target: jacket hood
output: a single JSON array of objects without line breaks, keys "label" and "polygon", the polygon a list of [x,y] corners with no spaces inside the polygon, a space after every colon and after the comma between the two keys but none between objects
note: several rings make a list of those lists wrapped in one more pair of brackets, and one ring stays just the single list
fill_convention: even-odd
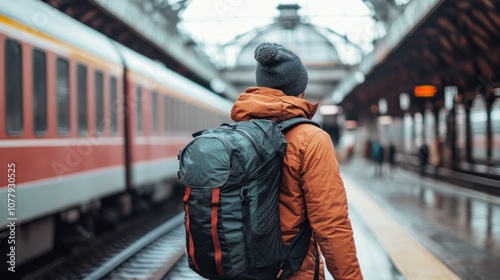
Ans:
[{"label": "jacket hood", "polygon": [[303,99],[286,95],[280,90],[264,87],[250,87],[238,97],[233,106],[231,112],[231,118],[235,121],[241,121],[253,119],[269,119],[275,121],[284,120],[295,117],[305,117],[311,120],[318,108],[318,104],[313,104]]}]

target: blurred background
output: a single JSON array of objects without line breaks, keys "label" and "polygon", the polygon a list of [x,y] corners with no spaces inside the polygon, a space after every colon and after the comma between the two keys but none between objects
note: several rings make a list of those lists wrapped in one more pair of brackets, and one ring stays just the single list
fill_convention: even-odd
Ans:
[{"label": "blurred background", "polygon": [[332,138],[345,183],[360,261],[367,279],[498,279],[500,252],[500,80],[496,72],[500,64],[500,0],[302,0],[291,1],[267,0],[7,0],[0,2],[0,164],[0,181],[0,266],[2,279],[165,279],[196,278],[184,258],[183,188],[177,180],[178,153],[192,138],[192,133],[231,121],[229,113],[233,102],[245,89],[255,85],[255,48],[262,42],[280,43],[295,52],[305,64],[310,75],[305,98],[321,105],[314,118]]}]

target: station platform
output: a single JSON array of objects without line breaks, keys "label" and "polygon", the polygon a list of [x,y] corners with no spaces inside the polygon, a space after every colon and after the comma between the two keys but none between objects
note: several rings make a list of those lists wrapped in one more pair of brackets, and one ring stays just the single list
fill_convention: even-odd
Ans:
[{"label": "station platform", "polygon": [[[341,163],[340,168],[349,201],[349,215],[352,223],[359,262],[365,280],[449,280],[453,279],[476,280],[500,280],[500,197],[490,195],[457,186],[412,172],[403,168],[385,166],[381,175],[375,176],[375,165],[371,162],[357,157],[350,161]],[[202,279],[187,267],[186,259],[175,270],[164,279],[171,280]],[[326,280],[335,279],[325,270]]]},{"label": "station platform", "polygon": [[[402,168],[385,166],[381,175],[376,175],[374,163],[355,157],[351,161],[342,163],[340,167],[348,197],[350,216],[353,226],[358,255],[365,279],[491,279],[500,279],[500,198],[457,186],[417,174]],[[330,275],[326,279],[333,279]]]}]

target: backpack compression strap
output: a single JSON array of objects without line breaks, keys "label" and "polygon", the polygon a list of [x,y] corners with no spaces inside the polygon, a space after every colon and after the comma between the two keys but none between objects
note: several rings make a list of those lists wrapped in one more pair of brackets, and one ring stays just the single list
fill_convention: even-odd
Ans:
[{"label": "backpack compression strap", "polygon": [[212,239],[214,246],[215,261],[217,272],[219,276],[224,276],[224,272],[222,264],[222,252],[220,244],[219,239],[217,228],[218,222],[218,211],[220,204],[220,188],[212,188],[212,198],[211,205],[212,203],[211,221],[212,235]]},{"label": "backpack compression strap", "polygon": [[320,128],[322,127],[317,123],[313,121],[303,117],[294,117],[296,118],[291,118],[286,120],[280,121],[279,120],[278,125],[283,133],[285,133],[294,127],[300,124],[304,124],[306,123],[314,125]]},{"label": "backpack compression strap", "polygon": [[185,224],[188,241],[189,252],[188,253],[191,260],[194,266],[199,271],[199,267],[195,259],[194,250],[194,242],[192,236],[192,234],[190,228],[190,220],[188,203],[187,203],[191,194],[191,187],[187,186],[186,189],[185,194],[183,198],[183,201],[185,205],[185,214],[186,212],[185,218],[186,216]]},{"label": "backpack compression strap", "polygon": [[[286,258],[281,268],[280,274],[278,276],[279,279],[285,279],[291,274],[296,271],[300,268],[305,257],[309,249],[312,232],[308,219],[302,225],[298,233],[292,240],[290,244],[286,250]],[[314,243],[315,251],[314,255],[315,257],[315,261],[314,280],[319,280],[319,252],[317,242],[314,237]]]}]

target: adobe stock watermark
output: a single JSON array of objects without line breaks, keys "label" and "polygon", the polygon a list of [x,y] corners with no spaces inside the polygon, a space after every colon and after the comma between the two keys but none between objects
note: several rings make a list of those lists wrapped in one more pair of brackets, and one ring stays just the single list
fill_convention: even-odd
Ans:
[{"label": "adobe stock watermark", "polygon": [[[71,173],[79,166],[81,165],[85,158],[92,154],[94,148],[92,147],[102,144],[104,139],[104,132],[96,130],[92,130],[83,138],[73,147],[68,146],[65,148],[66,154],[64,158],[64,162],[54,161],[52,162],[51,166],[54,172],[57,176],[59,181],[63,181],[63,175]],[[107,129],[111,127],[111,123],[108,119],[103,122],[103,128]]]},{"label": "adobe stock watermark", "polygon": [[[51,167],[60,182],[63,180],[65,175],[74,172],[84,161],[88,157],[94,152],[94,147],[97,146],[103,145],[106,137],[105,135],[105,131],[109,131],[112,127],[112,121],[108,118],[104,118],[96,130],[94,129],[86,133],[85,137],[78,140],[77,145],[70,145],[65,147],[65,157],[60,161],[52,161]],[[134,112],[140,102],[138,96],[135,94],[131,94],[131,101],[126,106],[124,100],[122,100],[114,106],[113,114],[118,114],[116,125],[123,123],[125,118],[130,112]],[[116,137],[124,140],[124,134],[117,134]],[[141,100],[145,96],[141,95]],[[125,126],[123,129],[127,129]]]},{"label": "adobe stock watermark", "polygon": [[243,0],[218,0],[213,2],[213,7],[218,17],[222,17],[226,15],[229,11],[230,12],[234,11],[237,7],[243,3]]},{"label": "adobe stock watermark", "polygon": [[416,169],[419,165],[418,158],[410,156],[411,157],[402,157],[392,166],[386,162],[384,172],[381,173],[387,183],[391,190],[395,187],[395,183],[407,183],[409,178],[414,177],[416,173]]},{"label": "adobe stock watermark", "polygon": [[6,254],[7,258],[8,267],[8,271],[15,272],[16,262],[16,220],[17,222],[16,212],[16,164],[11,162],[7,164],[7,200],[5,205],[7,206],[7,227],[8,231],[7,244],[8,249]]},{"label": "adobe stock watermark", "polygon": [[[40,10],[35,11],[31,16],[31,18],[25,18],[24,21],[31,23],[31,26],[27,25],[23,25],[21,32],[22,36],[23,36],[27,39],[31,39],[40,32],[38,30],[49,24],[50,20],[59,15],[59,13],[57,10],[45,5],[43,5]],[[55,0],[54,5],[58,6],[67,4],[72,0]],[[31,27],[34,26],[35,28]]]}]

